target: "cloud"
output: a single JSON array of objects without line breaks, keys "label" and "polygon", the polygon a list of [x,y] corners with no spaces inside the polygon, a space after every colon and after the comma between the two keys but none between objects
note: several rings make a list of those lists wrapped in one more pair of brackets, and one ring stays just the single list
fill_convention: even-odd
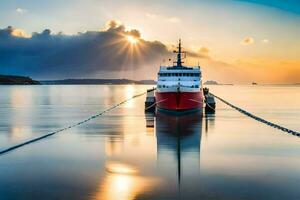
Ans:
[{"label": "cloud", "polygon": [[186,53],[187,51],[187,56],[190,57],[198,59],[200,58],[204,58],[206,59],[210,58],[209,53],[210,53],[210,49],[206,47],[200,47],[197,51],[193,51],[187,50]]},{"label": "cloud", "polygon": [[263,39],[261,42],[265,44],[268,44],[269,42],[269,40],[267,39]]},{"label": "cloud", "polygon": [[197,51],[202,54],[207,55],[210,53],[210,49],[206,47],[202,47]]},{"label": "cloud", "polygon": [[16,8],[16,12],[20,14],[23,14],[27,12],[27,10],[22,8]]},{"label": "cloud", "polygon": [[252,45],[254,43],[254,39],[251,37],[247,37],[243,39],[240,43],[243,45]]},{"label": "cloud", "polygon": [[[35,32],[30,35],[23,30],[15,28],[10,26],[0,30],[0,74],[10,74],[30,76],[37,79],[87,78],[122,78],[151,79],[155,78],[158,70],[159,64],[163,59],[170,58],[175,47],[170,47],[159,41],[149,41],[142,38],[142,34],[136,29],[127,30],[125,26],[116,21],[109,21],[105,29],[98,31],[89,31],[72,35],[66,35],[62,33],[53,33],[50,29],[46,29],[40,32]],[[252,59],[226,63],[210,57],[211,49],[207,47],[203,46],[196,50],[186,49],[188,57],[186,65],[194,65],[198,59],[203,70],[204,78],[208,80],[213,79],[222,82],[231,82],[250,83],[255,80],[260,83],[281,82],[300,82],[299,60],[256,60]],[[132,36],[138,41],[135,45],[128,41],[127,36]]]},{"label": "cloud", "polygon": [[28,38],[31,36],[25,32],[25,31],[21,29],[13,28],[12,26],[8,26],[8,27],[4,29],[0,29],[0,39],[1,37],[4,38],[15,37],[24,38]]},{"label": "cloud", "polygon": [[157,15],[153,13],[148,13],[147,12],[146,17],[152,19],[156,19],[157,17]]},{"label": "cloud", "polygon": [[[151,66],[155,67],[155,63],[170,55],[166,45],[158,41],[148,41],[141,38],[141,33],[136,29],[126,30],[125,26],[115,21],[109,21],[107,29],[100,31],[88,31],[84,33],[79,33],[75,35],[65,35],[62,33],[53,33],[48,28],[41,32],[35,32],[29,37],[24,37],[24,32],[10,26],[0,30],[0,74],[14,74],[27,75],[39,78],[43,78],[94,77],[100,74],[104,74],[107,72],[125,72],[130,71],[134,72]],[[134,46],[126,39],[129,34],[134,37],[139,41]]]},{"label": "cloud", "polygon": [[177,17],[170,17],[172,18],[168,18],[168,21],[172,23],[177,23],[182,22],[180,21],[182,20]]}]

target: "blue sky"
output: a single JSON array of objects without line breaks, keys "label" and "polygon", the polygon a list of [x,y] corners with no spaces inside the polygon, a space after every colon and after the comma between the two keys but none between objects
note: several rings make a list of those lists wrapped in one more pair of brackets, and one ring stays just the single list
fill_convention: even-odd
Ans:
[{"label": "blue sky", "polygon": [[[258,9],[264,9],[273,8],[284,13],[277,12],[277,15],[300,15],[300,1],[294,0],[287,0],[283,1],[279,0],[271,0],[267,1],[257,0],[244,0],[234,1],[228,0],[196,1],[192,0],[186,1],[171,1],[167,0],[159,1],[155,0],[150,2],[148,1],[123,1],[79,0],[23,0],[1,0],[0,5],[0,23],[1,27],[11,25],[23,28],[30,32],[39,30],[49,26],[53,29],[73,33],[77,30],[80,31],[91,28],[96,28],[97,24],[100,26],[109,18],[123,18],[118,14],[119,8],[125,9],[135,7],[144,8],[149,7],[148,11],[151,10],[176,15],[178,11],[182,10],[186,12],[194,6],[199,7],[223,7],[229,11],[238,12],[240,11],[234,9],[238,8],[247,15],[253,6],[258,6]],[[24,13],[21,15],[15,12],[17,8],[23,9]],[[244,7],[244,3],[250,4]],[[260,13],[252,13],[252,15],[258,14]],[[184,15],[180,11],[179,14]]]},{"label": "blue sky", "polygon": [[300,1],[298,0],[240,0],[242,1],[250,3],[258,4],[272,7],[289,12],[291,12],[299,15],[300,13]]}]

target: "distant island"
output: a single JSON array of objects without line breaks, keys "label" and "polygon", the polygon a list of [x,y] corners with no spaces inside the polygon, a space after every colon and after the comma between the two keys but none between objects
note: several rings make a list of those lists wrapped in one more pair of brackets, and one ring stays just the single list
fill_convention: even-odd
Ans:
[{"label": "distant island", "polygon": [[206,81],[204,84],[207,85],[218,85],[218,82],[211,80]]},{"label": "distant island", "polygon": [[40,80],[41,83],[47,85],[117,85],[134,84],[153,85],[154,85],[157,83],[153,80],[142,80],[138,81],[127,79],[64,79],[62,80]]},{"label": "distant island", "polygon": [[234,84],[230,84],[218,83],[217,81],[211,80],[207,80],[209,81],[204,82],[204,85],[232,85]]},{"label": "distant island", "polygon": [[38,85],[41,83],[38,81],[34,80],[29,77],[21,76],[4,75],[0,75],[0,85]]}]

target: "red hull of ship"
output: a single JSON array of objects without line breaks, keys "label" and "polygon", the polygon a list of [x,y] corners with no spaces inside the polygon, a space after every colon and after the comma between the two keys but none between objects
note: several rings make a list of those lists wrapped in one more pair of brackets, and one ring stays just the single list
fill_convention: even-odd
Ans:
[{"label": "red hull of ship", "polygon": [[167,110],[176,111],[180,111],[195,110],[202,109],[203,105],[203,97],[201,92],[156,92],[155,94],[156,100],[156,104],[157,108]]}]

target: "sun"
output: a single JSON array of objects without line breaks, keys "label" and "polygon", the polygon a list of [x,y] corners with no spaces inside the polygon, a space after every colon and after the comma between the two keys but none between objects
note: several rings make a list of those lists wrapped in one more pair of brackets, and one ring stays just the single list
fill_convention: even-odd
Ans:
[{"label": "sun", "polygon": [[127,37],[128,42],[129,42],[133,45],[134,45],[138,43],[138,39],[133,36],[129,35]]}]

